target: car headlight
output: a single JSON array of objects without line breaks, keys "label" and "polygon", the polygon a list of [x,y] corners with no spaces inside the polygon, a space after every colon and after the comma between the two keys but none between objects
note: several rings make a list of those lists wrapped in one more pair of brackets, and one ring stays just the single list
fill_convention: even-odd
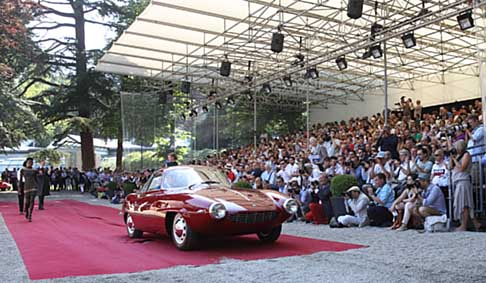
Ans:
[{"label": "car headlight", "polygon": [[283,206],[286,212],[290,214],[295,214],[298,210],[298,203],[293,199],[288,199],[284,202]]},{"label": "car headlight", "polygon": [[209,212],[211,216],[212,217],[216,219],[221,219],[225,217],[227,212],[226,207],[221,203],[213,203],[209,208]]}]

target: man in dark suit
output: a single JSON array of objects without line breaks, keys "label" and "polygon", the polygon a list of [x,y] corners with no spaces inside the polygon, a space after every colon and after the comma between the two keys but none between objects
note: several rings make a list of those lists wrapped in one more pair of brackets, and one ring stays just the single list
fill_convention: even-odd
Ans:
[{"label": "man in dark suit", "polygon": [[50,195],[50,178],[49,174],[48,169],[45,165],[45,161],[41,161],[40,164],[39,173],[37,179],[38,177],[38,183],[37,194],[39,198],[39,202],[38,206],[39,210],[44,210],[44,198],[46,195]]}]

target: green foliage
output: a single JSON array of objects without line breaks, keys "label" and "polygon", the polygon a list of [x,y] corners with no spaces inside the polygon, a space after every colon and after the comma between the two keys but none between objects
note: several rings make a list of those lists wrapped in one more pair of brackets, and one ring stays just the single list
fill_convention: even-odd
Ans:
[{"label": "green foliage", "polygon": [[232,186],[232,187],[237,188],[246,188],[250,189],[252,188],[251,184],[245,181],[239,181],[235,183]]},{"label": "green foliage", "polygon": [[38,161],[44,160],[45,161],[49,164],[56,167],[60,165],[61,163],[61,159],[66,156],[65,155],[65,154],[57,150],[53,149],[42,149],[28,155],[31,157]]},{"label": "green foliage", "polygon": [[143,167],[142,165],[140,152],[132,152],[126,155],[123,161],[123,168],[126,170],[132,171],[141,169],[146,168],[158,168],[162,167],[163,159],[158,157],[157,152],[153,151],[143,151]]},{"label": "green foliage", "polygon": [[339,175],[332,178],[331,183],[330,189],[333,196],[340,196],[350,188],[353,186],[358,186],[358,182],[356,178],[354,176],[350,175]]}]

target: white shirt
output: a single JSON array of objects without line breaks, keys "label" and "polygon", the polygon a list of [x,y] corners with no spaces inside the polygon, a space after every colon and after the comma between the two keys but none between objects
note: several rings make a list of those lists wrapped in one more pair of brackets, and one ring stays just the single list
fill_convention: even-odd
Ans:
[{"label": "white shirt", "polygon": [[[405,180],[407,178],[406,169],[408,169],[406,162],[402,162],[399,167],[395,169],[395,175],[397,175],[398,173],[397,181],[401,182]],[[409,166],[410,174],[416,173],[414,172],[416,171],[415,164],[411,161],[409,161]]]},{"label": "white shirt", "polygon": [[291,164],[287,164],[286,168],[285,169],[286,174],[291,177],[293,177],[291,176],[299,173],[299,169],[298,165],[294,164],[293,165]]},{"label": "white shirt", "polygon": [[449,171],[447,168],[447,164],[444,160],[442,163],[438,164],[437,162],[432,166],[431,177],[431,183],[436,185],[440,187],[447,187],[449,183]]}]

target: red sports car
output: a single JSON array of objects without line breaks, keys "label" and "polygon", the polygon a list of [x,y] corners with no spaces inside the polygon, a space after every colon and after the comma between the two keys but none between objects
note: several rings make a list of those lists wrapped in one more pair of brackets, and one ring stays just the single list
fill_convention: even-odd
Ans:
[{"label": "red sports car", "polygon": [[260,240],[266,242],[275,242],[281,234],[282,223],[298,210],[298,205],[296,201],[275,191],[232,188],[225,175],[216,169],[202,166],[176,166],[153,174],[148,181],[138,193],[129,194],[126,198],[122,208],[128,236],[132,238],[138,238],[143,236],[143,232],[167,234],[178,248],[182,250],[189,250],[195,248],[202,237],[211,236],[239,235],[256,233]]}]

